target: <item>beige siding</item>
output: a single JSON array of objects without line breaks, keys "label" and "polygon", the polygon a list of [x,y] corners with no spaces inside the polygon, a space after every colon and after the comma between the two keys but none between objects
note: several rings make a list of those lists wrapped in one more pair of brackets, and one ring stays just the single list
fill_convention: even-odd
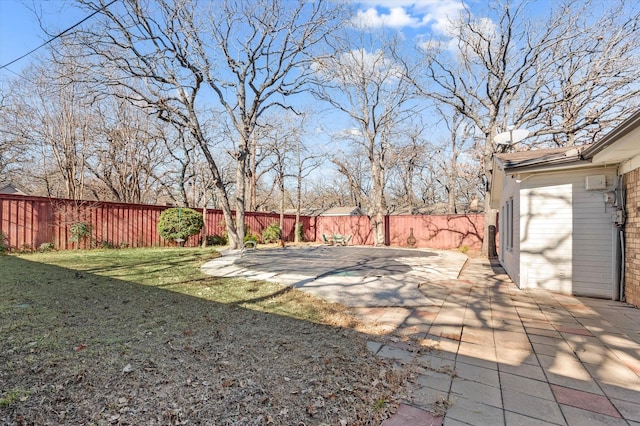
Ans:
[{"label": "beige siding", "polygon": [[585,191],[585,178],[590,175],[603,174],[607,176],[607,190],[612,190],[615,182],[615,169],[593,169],[543,174],[531,177],[522,182],[520,213],[520,287],[543,288],[564,293],[610,298],[614,293],[613,272],[613,227],[611,223],[612,208],[604,202],[604,190]]}]

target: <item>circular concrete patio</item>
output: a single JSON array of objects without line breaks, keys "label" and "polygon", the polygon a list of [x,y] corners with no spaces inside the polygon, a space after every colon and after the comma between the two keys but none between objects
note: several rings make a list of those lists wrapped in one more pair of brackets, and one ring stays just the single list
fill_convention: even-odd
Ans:
[{"label": "circular concrete patio", "polygon": [[428,296],[418,290],[418,285],[433,281],[456,280],[468,257],[458,252],[416,249],[382,248],[355,246],[345,247],[321,246],[271,249],[248,250],[243,254],[239,251],[223,251],[221,257],[206,263],[202,268],[205,273],[216,276],[270,281],[297,288],[333,302],[337,302],[350,307],[384,306],[424,306],[433,303]]}]

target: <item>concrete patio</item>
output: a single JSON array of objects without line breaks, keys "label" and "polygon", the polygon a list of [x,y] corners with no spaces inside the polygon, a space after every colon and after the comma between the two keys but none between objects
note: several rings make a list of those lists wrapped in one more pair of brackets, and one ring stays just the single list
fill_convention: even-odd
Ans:
[{"label": "concrete patio", "polygon": [[369,349],[379,356],[412,366],[416,372],[405,401],[384,425],[569,425],[603,424],[612,425],[640,425],[640,311],[624,303],[518,289],[499,268],[485,259],[467,259],[459,253],[431,251],[408,256],[397,250],[389,251],[388,263],[374,257],[357,260],[355,251],[349,260],[358,268],[328,263],[334,274],[323,269],[334,255],[345,258],[345,253],[316,251],[316,255],[327,253],[315,269],[296,257],[309,254],[292,249],[268,252],[243,260],[233,252],[205,266],[205,270],[218,275],[278,281],[350,306],[356,315],[385,329],[388,336],[368,342]]}]

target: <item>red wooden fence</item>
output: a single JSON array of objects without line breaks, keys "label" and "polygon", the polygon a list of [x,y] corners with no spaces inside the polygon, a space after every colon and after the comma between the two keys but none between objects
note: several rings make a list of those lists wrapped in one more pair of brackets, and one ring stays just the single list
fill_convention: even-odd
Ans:
[{"label": "red wooden fence", "polygon": [[[0,231],[6,236],[6,243],[12,250],[37,249],[43,244],[50,243],[60,250],[75,248],[75,243],[70,242],[70,227],[75,223],[84,222],[92,227],[91,237],[79,244],[80,248],[108,246],[119,247],[141,247],[171,245],[160,237],[157,231],[157,224],[160,214],[168,206],[160,206],[87,201],[79,202],[68,200],[26,196],[0,194]],[[458,248],[466,246],[471,249],[480,249],[482,243],[484,215],[448,215],[444,216],[386,216],[387,244],[400,247],[408,246],[407,239],[412,227],[417,247],[444,249]],[[305,240],[321,242],[323,233],[327,235],[337,234],[352,235],[351,245],[372,245],[373,239],[369,220],[366,216],[304,217],[302,218]],[[252,233],[261,235],[263,229],[280,219],[278,214],[246,212],[246,223]],[[205,221],[208,235],[222,235],[224,231],[224,219],[221,210],[207,210]],[[285,237],[289,242],[294,240],[295,215],[286,215],[283,229]],[[186,243],[187,247],[197,245],[201,239],[201,235],[192,237]]]},{"label": "red wooden fence", "polygon": [[[386,216],[386,243],[391,246],[402,247],[409,247],[407,240],[412,230],[416,240],[415,247],[442,249],[460,248],[465,246],[473,250],[480,250],[482,245],[484,222],[484,215],[479,214],[471,215],[408,215]],[[373,245],[373,236],[369,219],[365,216],[337,216],[333,217],[319,216],[311,218],[313,235],[310,239],[314,241],[322,241],[322,234],[329,236],[333,234],[352,235],[351,243],[357,245]]]}]

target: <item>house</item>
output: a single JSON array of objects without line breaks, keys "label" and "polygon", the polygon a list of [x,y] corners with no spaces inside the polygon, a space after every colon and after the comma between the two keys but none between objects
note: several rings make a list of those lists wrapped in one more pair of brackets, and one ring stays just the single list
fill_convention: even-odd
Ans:
[{"label": "house", "polygon": [[21,190],[16,186],[10,183],[5,183],[7,184],[0,183],[0,194],[22,195],[27,195],[26,193]]},{"label": "house", "polygon": [[364,216],[365,214],[360,208],[356,206],[350,207],[333,207],[326,210],[320,213],[319,216]]},{"label": "house", "polygon": [[499,211],[500,237],[498,255],[500,262],[514,282],[521,288],[541,288],[562,293],[627,301],[640,306],[640,110],[595,143],[586,146],[549,149],[496,155],[494,159],[491,198],[491,206]]}]

